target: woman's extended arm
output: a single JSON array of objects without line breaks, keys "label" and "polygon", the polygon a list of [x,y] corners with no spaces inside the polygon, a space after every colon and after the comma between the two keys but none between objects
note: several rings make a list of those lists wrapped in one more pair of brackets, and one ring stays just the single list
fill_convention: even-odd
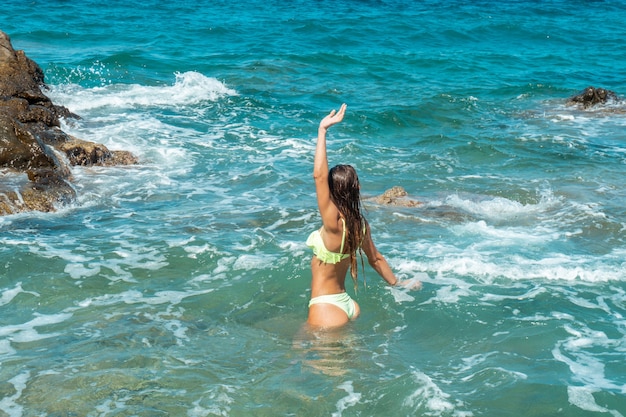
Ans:
[{"label": "woman's extended arm", "polygon": [[315,180],[318,207],[325,227],[335,230],[338,219],[338,212],[336,206],[330,201],[330,191],[328,183],[328,178],[329,172],[326,147],[326,135],[328,128],[342,121],[346,110],[346,104],[342,104],[339,111],[332,110],[328,115],[321,120],[318,130],[318,135],[315,154],[313,175]]},{"label": "woman's extended arm", "polygon": [[377,250],[371,237],[371,233],[368,225],[365,237],[362,247],[370,265],[389,285],[402,287],[413,290],[419,290],[422,286],[421,282],[413,279],[399,281],[391,269],[388,263],[382,254]]},{"label": "woman's extended arm", "polygon": [[398,284],[398,281],[386,260],[380,253],[375,246],[371,237],[369,225],[366,231],[364,240],[362,246],[362,248],[366,255],[369,264],[389,285],[394,286]]}]

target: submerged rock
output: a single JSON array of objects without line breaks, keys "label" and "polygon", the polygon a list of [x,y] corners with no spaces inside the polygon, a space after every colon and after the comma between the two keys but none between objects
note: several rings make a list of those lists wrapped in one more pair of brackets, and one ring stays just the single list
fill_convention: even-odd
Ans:
[{"label": "submerged rock", "polygon": [[23,51],[14,51],[8,35],[0,30],[0,179],[0,215],[36,210],[41,211],[54,211],[56,205],[69,203],[75,199],[76,193],[73,187],[70,166],[77,165],[127,165],[137,163],[137,158],[127,151],[110,151],[104,145],[73,138],[60,129],[60,118],[80,118],[64,107],[56,105],[41,91],[46,88],[43,71],[36,63],[27,57]]}]

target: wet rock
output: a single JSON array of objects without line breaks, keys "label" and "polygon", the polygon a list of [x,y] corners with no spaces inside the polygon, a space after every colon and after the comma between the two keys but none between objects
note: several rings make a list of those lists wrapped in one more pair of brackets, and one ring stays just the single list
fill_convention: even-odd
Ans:
[{"label": "wet rock", "polygon": [[111,151],[103,145],[74,138],[61,131],[59,118],[80,118],[64,107],[55,105],[41,90],[47,88],[44,82],[44,73],[36,63],[27,57],[23,51],[14,51],[7,33],[0,31],[0,180],[0,215],[36,210],[41,211],[54,211],[57,205],[70,203],[77,196],[72,185],[71,166],[78,165],[82,166],[101,165],[105,166],[137,164],[137,158],[128,151]]},{"label": "wet rock", "polygon": [[404,188],[399,186],[395,186],[385,191],[382,195],[372,198],[371,200],[378,204],[399,206],[406,207],[416,207],[422,205],[422,203],[418,201],[408,198],[408,194]]},{"label": "wet rock", "polygon": [[583,109],[587,109],[599,104],[618,103],[620,100],[615,92],[602,88],[597,88],[590,86],[576,95],[568,99],[566,104],[572,106],[577,106]]},{"label": "wet rock", "polygon": [[120,165],[129,165],[138,163],[137,158],[131,153],[127,151],[111,151],[103,145],[78,139],[70,136],[70,139],[59,144],[57,148],[65,153],[72,165],[83,166],[101,165],[105,166]]}]

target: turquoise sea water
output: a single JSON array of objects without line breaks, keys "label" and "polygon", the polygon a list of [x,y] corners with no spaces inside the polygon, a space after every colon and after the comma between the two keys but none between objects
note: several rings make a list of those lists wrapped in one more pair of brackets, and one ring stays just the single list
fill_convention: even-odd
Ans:
[{"label": "turquoise sea water", "polygon": [[[613,104],[586,112],[565,106],[565,99],[592,84],[626,96],[626,5],[620,1],[286,1],[182,2],[11,1],[3,3],[0,28],[45,71],[49,97],[83,117],[64,122],[63,130],[78,137],[134,152],[142,162],[132,167],[72,169],[79,201],[52,214],[29,213],[0,218],[0,416],[626,416],[626,104]],[[356,295],[363,313],[357,321],[337,332],[309,335],[300,331],[308,310],[310,254],[303,241],[319,224],[311,173],[318,120],[343,102],[349,104],[346,119],[329,134],[330,163],[351,163],[359,170],[364,197],[373,197],[398,184],[423,205],[415,208],[387,207],[364,201],[375,241],[401,279],[421,278],[423,290],[407,292],[387,288],[370,268]]]}]

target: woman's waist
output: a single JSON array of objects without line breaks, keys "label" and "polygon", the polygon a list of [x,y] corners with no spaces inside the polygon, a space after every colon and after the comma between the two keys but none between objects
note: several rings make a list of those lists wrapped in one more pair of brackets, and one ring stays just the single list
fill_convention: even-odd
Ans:
[{"label": "woman's waist", "polygon": [[329,295],[338,294],[346,292],[344,281],[339,282],[331,280],[320,282],[316,282],[314,278],[311,287],[311,296],[312,298],[325,295]]}]

